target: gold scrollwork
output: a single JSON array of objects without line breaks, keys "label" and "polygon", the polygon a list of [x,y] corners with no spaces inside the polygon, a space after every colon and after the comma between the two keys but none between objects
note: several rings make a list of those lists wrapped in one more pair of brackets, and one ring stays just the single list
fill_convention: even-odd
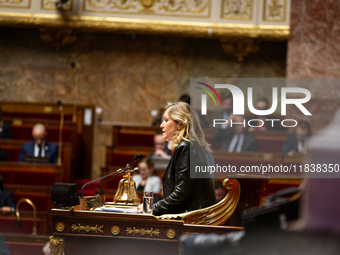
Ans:
[{"label": "gold scrollwork", "polygon": [[159,229],[152,230],[154,229],[152,228],[149,230],[143,229],[145,228],[140,229],[136,229],[134,226],[133,229],[132,229],[128,227],[126,230],[128,235],[131,234],[136,235],[134,234],[139,234],[143,236],[146,235],[150,235],[150,237],[155,236],[159,236],[160,232],[159,233]]},{"label": "gold scrollwork", "polygon": [[63,237],[60,237],[50,236],[49,241],[50,239],[49,249],[50,247],[51,253],[52,253],[56,255],[65,255],[64,249],[65,247],[65,241]]},{"label": "gold scrollwork", "polygon": [[166,231],[166,233],[167,237],[171,239],[175,237],[176,233],[176,231],[174,229],[170,228]]},{"label": "gold scrollwork", "polygon": [[222,49],[227,53],[236,56],[238,61],[241,62],[243,61],[244,57],[248,56],[249,54],[253,54],[259,51],[260,47],[259,46],[260,42],[260,38],[228,38],[226,39],[222,39],[220,40],[222,44]]},{"label": "gold scrollwork", "polygon": [[59,232],[60,232],[64,231],[65,227],[65,224],[62,222],[58,222],[55,227],[55,229]]},{"label": "gold scrollwork", "polygon": [[245,20],[250,20],[252,19],[253,1],[254,0],[223,0],[222,3],[222,18],[226,19]]},{"label": "gold scrollwork", "polygon": [[95,227],[90,227],[89,225],[83,226],[80,224],[78,224],[78,227],[76,224],[72,224],[71,229],[73,230],[71,231],[76,231],[81,232],[79,231],[84,231],[88,233],[88,232],[92,231],[96,233],[99,232],[99,233],[103,233],[103,232],[102,228],[105,226],[102,225],[98,227],[98,225],[93,226]]},{"label": "gold scrollwork", "polygon": [[286,0],[271,0],[270,4],[269,1],[270,0],[266,0],[264,1],[263,20],[268,21],[274,21],[281,22],[286,20]]},{"label": "gold scrollwork", "polygon": [[120,232],[120,227],[116,225],[115,225],[111,227],[111,233],[114,235],[118,235]]},{"label": "gold scrollwork", "polygon": [[0,0],[0,7],[4,7],[19,8],[30,8],[31,2],[31,0],[24,2],[24,0]]},{"label": "gold scrollwork", "polygon": [[190,17],[193,14],[202,14],[206,15],[206,12],[209,12],[211,4],[211,0],[184,0],[180,1],[164,0],[127,0],[123,1],[113,0],[86,0],[85,9],[87,11],[94,11],[98,10],[105,11],[117,11],[121,13],[125,13],[129,12],[136,13],[142,13],[146,12],[158,15],[178,14],[182,16],[183,15],[188,14]]},{"label": "gold scrollwork", "polygon": [[223,225],[231,216],[234,212],[238,203],[240,197],[241,189],[239,182],[235,179],[225,179],[223,182],[223,186],[229,191],[226,195],[221,201],[216,204],[209,207],[204,208],[180,214],[164,214],[156,218],[160,219],[177,220],[182,220],[187,224],[210,225]]}]

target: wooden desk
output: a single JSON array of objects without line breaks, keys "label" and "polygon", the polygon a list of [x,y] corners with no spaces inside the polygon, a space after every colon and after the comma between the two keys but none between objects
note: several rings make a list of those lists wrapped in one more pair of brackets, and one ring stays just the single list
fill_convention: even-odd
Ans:
[{"label": "wooden desk", "polygon": [[225,234],[233,231],[244,230],[240,227],[212,226],[208,226],[185,224],[181,221],[171,220],[159,220],[153,216],[140,214],[124,214],[100,212],[88,211],[77,211],[71,212],[66,210],[52,209],[53,227],[53,238],[57,239],[62,236],[65,240],[65,254],[122,254],[137,255],[146,254],[150,255],[157,254],[179,254],[179,237],[184,234],[212,233]]},{"label": "wooden desk", "polygon": [[63,166],[59,166],[52,164],[39,164],[16,162],[0,162],[0,173],[2,176],[5,184],[18,184],[29,185],[48,186],[52,186],[54,182],[59,182],[63,180],[64,170]]}]

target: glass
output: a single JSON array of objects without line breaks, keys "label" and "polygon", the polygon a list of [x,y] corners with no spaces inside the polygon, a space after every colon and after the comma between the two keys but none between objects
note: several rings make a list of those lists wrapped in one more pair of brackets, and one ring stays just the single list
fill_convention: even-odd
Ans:
[{"label": "glass", "polygon": [[153,210],[152,212],[153,201],[154,193],[151,191],[144,191],[143,194],[143,212],[147,214],[152,214]]}]

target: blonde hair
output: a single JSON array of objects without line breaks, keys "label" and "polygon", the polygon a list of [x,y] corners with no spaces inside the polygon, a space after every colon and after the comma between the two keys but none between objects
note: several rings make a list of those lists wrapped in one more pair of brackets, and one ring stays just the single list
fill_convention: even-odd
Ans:
[{"label": "blonde hair", "polygon": [[191,141],[195,141],[204,148],[207,152],[211,152],[210,145],[206,142],[204,134],[202,129],[200,125],[198,116],[195,110],[191,109],[190,105],[184,102],[178,102],[174,103],[168,103],[164,110],[168,112],[169,118],[174,121],[183,125],[183,128],[175,132],[172,140],[172,144],[171,149],[174,150],[178,146],[180,142],[184,140],[189,142]]}]

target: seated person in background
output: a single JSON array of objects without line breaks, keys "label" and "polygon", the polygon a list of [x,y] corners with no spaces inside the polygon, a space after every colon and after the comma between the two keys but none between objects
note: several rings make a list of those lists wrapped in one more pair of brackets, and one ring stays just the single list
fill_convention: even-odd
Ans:
[{"label": "seated person in background", "polygon": [[[214,114],[212,119],[226,119],[231,118],[229,117],[233,115],[233,98],[231,94],[224,94],[222,97],[222,106],[223,110]],[[220,128],[224,129],[228,127],[225,125],[220,125],[219,129]],[[213,127],[213,121],[211,121],[210,124],[211,127]]]},{"label": "seated person in background", "polygon": [[215,192],[217,203],[219,202],[226,196],[227,192],[226,188],[223,187],[222,182],[221,180],[215,180]]},{"label": "seated person in background", "polygon": [[29,142],[22,145],[21,152],[18,161],[22,163],[25,159],[25,155],[27,155],[37,157],[49,157],[49,162],[52,163],[57,163],[58,155],[58,146],[55,144],[46,140],[45,139],[47,133],[44,125],[40,123],[39,123],[35,125],[34,126],[32,130],[32,136],[34,141]]},{"label": "seated person in background", "polygon": [[10,125],[6,123],[3,123],[3,119],[2,121],[3,115],[2,110],[0,105],[0,139],[11,139],[11,134]]},{"label": "seated person in background", "polygon": [[[256,127],[249,127],[248,130],[249,132],[258,131],[280,131],[280,130],[284,131],[286,129],[280,125],[280,119],[270,115],[262,115],[260,116],[256,116],[249,119],[256,119],[261,120],[264,122],[258,121],[252,121],[249,123],[253,126],[258,126]],[[254,108],[257,110],[268,110],[269,108],[269,103],[267,99],[265,98],[261,98],[256,101],[256,104]],[[270,120],[268,119],[274,119],[277,121],[267,121],[265,120]]]},{"label": "seated person in background", "polygon": [[16,204],[14,193],[5,189],[4,190],[3,179],[1,175],[0,176],[0,212],[2,212],[2,214],[8,214],[12,212],[15,212]]},{"label": "seated person in background", "polygon": [[0,161],[8,161],[8,157],[7,156],[6,151],[0,149]]},{"label": "seated person in background", "polygon": [[151,191],[155,193],[160,193],[161,190],[161,186],[162,182],[160,177],[158,176],[154,176],[152,175],[154,170],[153,159],[147,157],[145,158],[139,162],[140,174],[134,175],[132,177],[136,184],[136,187],[137,191]]},{"label": "seated person in background", "polygon": [[148,157],[153,158],[163,158],[170,159],[171,157],[171,152],[168,148],[167,143],[169,143],[162,138],[162,133],[156,133],[154,137],[154,143],[155,151],[151,154],[148,155]]},{"label": "seated person in background", "polygon": [[[232,127],[223,129],[218,127],[215,132],[211,137],[212,141],[220,146],[220,150],[224,150],[230,152],[254,152],[258,151],[258,144],[256,138],[252,134],[248,133],[246,128],[247,124],[243,116],[235,115],[231,115],[228,119],[227,127]],[[233,123],[231,126],[231,122]]]},{"label": "seated person in background", "polygon": [[297,154],[307,154],[307,151],[306,144],[311,135],[311,131],[309,123],[306,121],[300,121],[297,126],[296,128],[296,132],[294,133],[289,134],[283,147],[281,153],[290,155]]}]

